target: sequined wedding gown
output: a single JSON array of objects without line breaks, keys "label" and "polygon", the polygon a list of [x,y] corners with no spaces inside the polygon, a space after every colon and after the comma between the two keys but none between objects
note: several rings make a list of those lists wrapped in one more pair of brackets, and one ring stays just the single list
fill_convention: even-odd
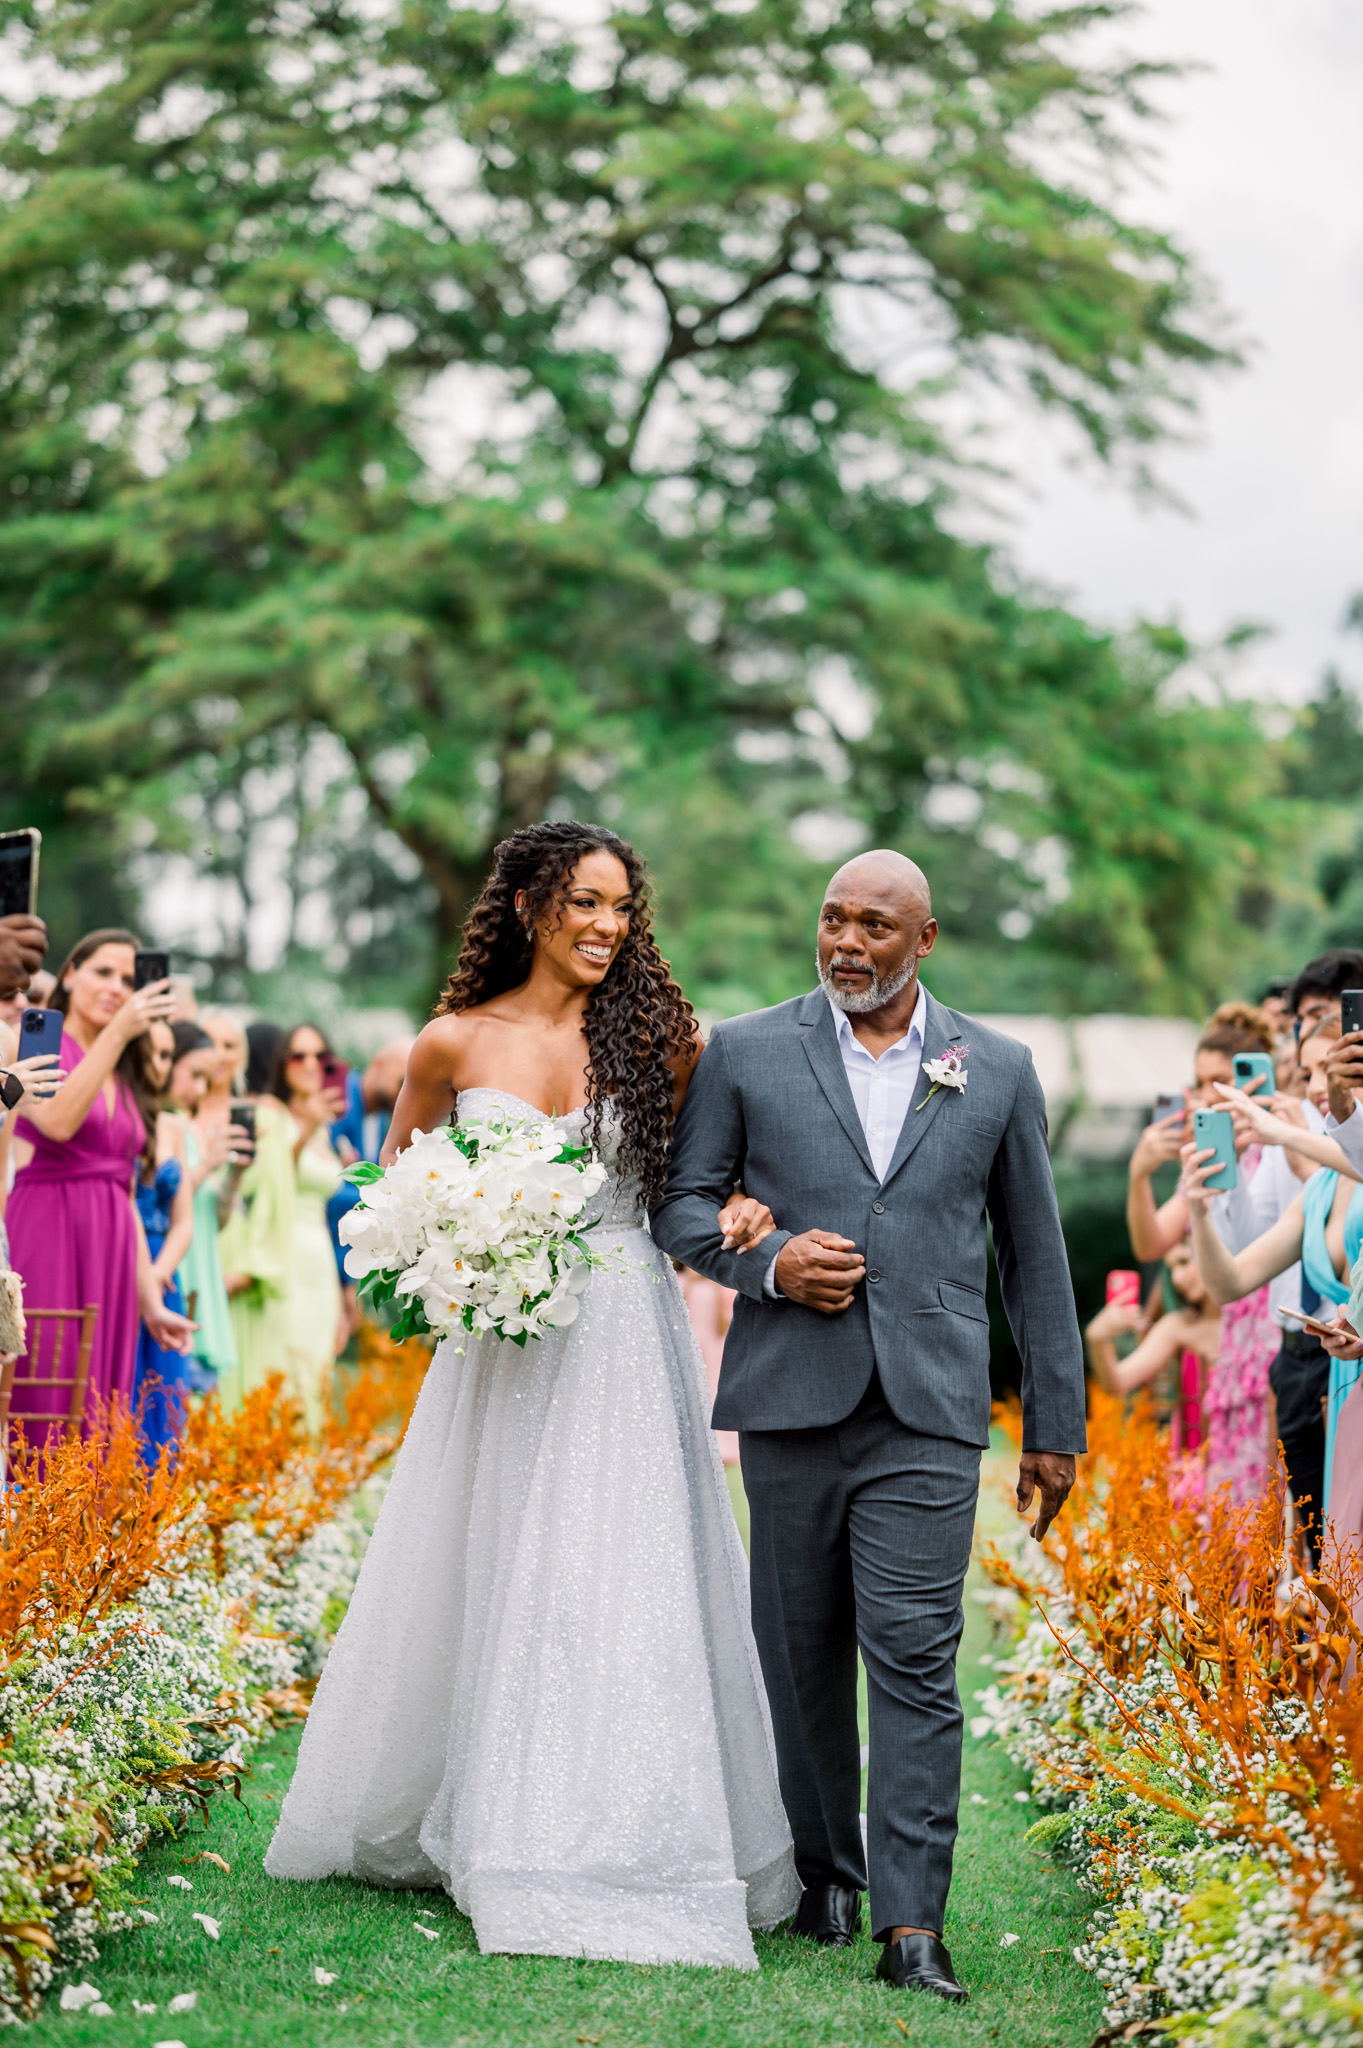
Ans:
[{"label": "sequined wedding gown", "polygon": [[[470,1918],[483,1950],[756,1968],[749,1927],[771,1927],[795,1910],[800,1890],[777,1784],[768,1710],[748,1618],[747,1571],[708,1417],[704,1372],[673,1271],[646,1231],[636,1189],[613,1175],[589,1213],[604,1213],[593,1242],[621,1254],[626,1270],[594,1273],[574,1324],[524,1347],[470,1338],[462,1358],[448,1340],[435,1352],[352,1601],[321,1680],[265,1869],[298,1880],[343,1873],[387,1886],[443,1887]],[[529,1107],[499,1089],[461,1093],[463,1113]]]}]

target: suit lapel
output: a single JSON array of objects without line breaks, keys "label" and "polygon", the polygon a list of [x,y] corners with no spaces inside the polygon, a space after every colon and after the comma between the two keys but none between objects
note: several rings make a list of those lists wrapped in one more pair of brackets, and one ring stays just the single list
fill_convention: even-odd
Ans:
[{"label": "suit lapel", "polygon": [[816,991],[806,998],[801,1024],[805,1050],[820,1086],[862,1161],[874,1178],[874,1168],[844,1068],[831,1006],[822,991]]},{"label": "suit lapel", "polygon": [[[882,1185],[887,1184],[906,1163],[930,1125],[941,1112],[943,1103],[954,1091],[939,1088],[928,1100],[933,1085],[921,1067],[913,1102],[906,1114],[893,1155]],[[954,1028],[951,1014],[928,993],[923,1062],[938,1058],[949,1046],[964,1041],[964,1032]]]}]

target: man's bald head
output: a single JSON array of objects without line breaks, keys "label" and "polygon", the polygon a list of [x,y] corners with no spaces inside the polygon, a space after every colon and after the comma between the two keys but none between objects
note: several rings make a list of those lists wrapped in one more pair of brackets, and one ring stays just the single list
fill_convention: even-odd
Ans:
[{"label": "man's bald head", "polygon": [[901,901],[912,900],[921,907],[923,917],[931,916],[930,888],[925,874],[912,860],[893,849],[875,849],[855,856],[841,867],[830,880],[825,893],[825,901],[851,893],[859,897],[892,896]]},{"label": "man's bald head", "polygon": [[937,935],[927,879],[915,863],[895,850],[880,849],[858,855],[838,870],[828,883],[820,915],[818,953],[819,978],[834,1004],[854,1015],[883,1012],[893,1020],[905,1009],[905,1027],[917,997],[918,962],[931,950]]}]

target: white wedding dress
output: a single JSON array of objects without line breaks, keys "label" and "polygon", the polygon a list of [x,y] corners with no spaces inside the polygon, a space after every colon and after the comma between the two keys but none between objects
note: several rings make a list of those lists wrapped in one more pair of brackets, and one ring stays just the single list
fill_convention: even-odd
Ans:
[{"label": "white wedding dress", "polygon": [[[443,1887],[473,1923],[482,1950],[756,1968],[749,1927],[772,1927],[793,1912],[801,1893],[777,1783],[769,1715],[748,1616],[747,1570],[709,1420],[704,1371],[673,1270],[648,1233],[635,1188],[613,1175],[588,1212],[604,1215],[591,1240],[626,1267],[592,1274],[575,1324],[519,1348],[488,1338],[440,1345],[429,1370],[346,1617],[323,1673],[265,1868],[278,1879],[347,1874],[388,1886]],[[464,1112],[529,1107],[501,1090],[469,1089],[458,1098]]]}]

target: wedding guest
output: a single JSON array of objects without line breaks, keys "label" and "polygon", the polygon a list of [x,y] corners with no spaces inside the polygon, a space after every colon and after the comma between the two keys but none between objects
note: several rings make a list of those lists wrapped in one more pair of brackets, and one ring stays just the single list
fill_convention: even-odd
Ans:
[{"label": "wedding guest", "polygon": [[[1210,1434],[1205,1391],[1215,1375],[1220,1357],[1222,1319],[1197,1268],[1190,1238],[1171,1246],[1166,1263],[1170,1282],[1180,1306],[1151,1320],[1140,1307],[1120,1302],[1109,1303],[1087,1324],[1085,1335],[1090,1364],[1097,1380],[1112,1394],[1127,1395],[1168,1374],[1174,1380],[1169,1425],[1169,1453],[1176,1491],[1182,1497],[1211,1491],[1231,1474],[1222,1468],[1236,1461],[1236,1446],[1222,1439],[1212,1444],[1204,1481],[1199,1455]],[[1123,1334],[1139,1334],[1140,1342],[1124,1359],[1117,1356],[1114,1339]]]},{"label": "wedding guest", "polygon": [[[126,1402],[132,1394],[140,1314],[159,1343],[182,1350],[190,1338],[187,1322],[163,1303],[133,1196],[133,1179],[138,1160],[155,1158],[155,1111],[137,1042],[170,1005],[165,983],[133,992],[133,956],[138,943],[128,931],[105,929],[83,937],[62,965],[50,1005],[66,1013],[60,1063],[70,1079],[51,1101],[27,1103],[14,1128],[20,1161],[7,1219],[14,1265],[23,1274],[28,1307],[41,1308],[99,1307],[88,1381],[92,1403]],[[64,1414],[68,1394],[55,1387],[33,1389],[32,1404],[55,1418]]]},{"label": "wedding guest", "polygon": [[327,1224],[327,1203],[340,1184],[342,1167],[328,1130],[346,1110],[342,1092],[327,1086],[322,1062],[333,1055],[326,1037],[312,1024],[300,1024],[287,1034],[278,1048],[270,1092],[286,1107],[292,1126],[295,1179],[290,1267],[288,1360],[286,1375],[289,1394],[301,1403],[309,1432],[316,1437],[329,1409],[332,1369],[348,1335],[332,1243]]},{"label": "wedding guest", "polygon": [[[379,1048],[361,1074],[351,1071],[346,1080],[346,1113],[332,1126],[331,1137],[344,1167],[360,1161],[377,1162],[391,1122],[392,1111],[402,1087],[414,1038],[406,1036],[389,1040]],[[327,1202],[327,1219],[349,1328],[353,1330],[358,1324],[355,1284],[345,1275],[344,1250],[339,1237],[339,1222],[361,1197],[358,1187],[343,1182]]]},{"label": "wedding guest", "polygon": [[226,1121],[211,1123],[201,1121],[202,1107],[222,1065],[222,1055],[208,1031],[193,1023],[181,1022],[173,1026],[175,1053],[167,1094],[167,1105],[178,1121],[183,1140],[185,1173],[193,1204],[193,1234],[179,1268],[180,1287],[197,1327],[186,1370],[190,1391],[204,1391],[216,1384],[216,1375],[236,1365],[237,1353],[219,1254],[219,1178],[231,1184],[247,1163],[236,1148],[247,1140]]},{"label": "wedding guest", "polygon": [[[1257,1109],[1243,1096],[1235,1106],[1262,1143],[1321,1149],[1337,1163],[1316,1170],[1275,1224],[1238,1253],[1232,1253],[1216,1228],[1205,1177],[1214,1168],[1209,1154],[1185,1145],[1183,1187],[1188,1202],[1195,1254],[1212,1299],[1224,1305],[1246,1296],[1299,1261],[1302,1268],[1302,1309],[1326,1316],[1349,1297],[1351,1273],[1363,1242],[1363,1185],[1349,1176],[1338,1142],[1288,1123],[1268,1110]],[[1289,1485],[1300,1514],[1313,1560],[1319,1559],[1319,1535],[1328,1481],[1324,1421],[1312,1409],[1314,1393],[1304,1372],[1284,1382],[1278,1394],[1277,1429],[1284,1449]],[[1338,1011],[1319,1015],[1303,1029],[1298,1055],[1307,1077],[1308,1095],[1322,1122],[1328,1094],[1327,1058],[1341,1031]],[[1325,1377],[1332,1389],[1335,1375],[1327,1370]]]},{"label": "wedding guest", "polygon": [[233,1138],[233,1154],[251,1157],[242,1170],[229,1166],[230,1177],[220,1208],[222,1223],[219,1247],[237,1362],[220,1372],[218,1386],[224,1411],[230,1414],[273,1374],[287,1374],[289,1363],[289,1294],[291,1289],[295,1183],[292,1124],[282,1104],[268,1093],[251,1093],[249,1083],[266,1048],[283,1036],[273,1025],[252,1025],[248,1030],[247,1093],[239,1099],[253,1108],[255,1140],[248,1146]]},{"label": "wedding guest", "polygon": [[[179,1118],[163,1108],[156,1117],[154,1156],[141,1160],[134,1191],[156,1282],[166,1306],[183,1316],[186,1306],[177,1271],[191,1244],[193,1229],[193,1193],[188,1179],[184,1133]],[[185,1423],[186,1355],[161,1346],[144,1323],[140,1334],[133,1392],[146,1463],[155,1464],[164,1448],[176,1444]],[[143,1047],[147,1081],[158,1104],[165,1101],[177,1061],[177,1035],[186,1029],[158,1018],[149,1027]]]}]

